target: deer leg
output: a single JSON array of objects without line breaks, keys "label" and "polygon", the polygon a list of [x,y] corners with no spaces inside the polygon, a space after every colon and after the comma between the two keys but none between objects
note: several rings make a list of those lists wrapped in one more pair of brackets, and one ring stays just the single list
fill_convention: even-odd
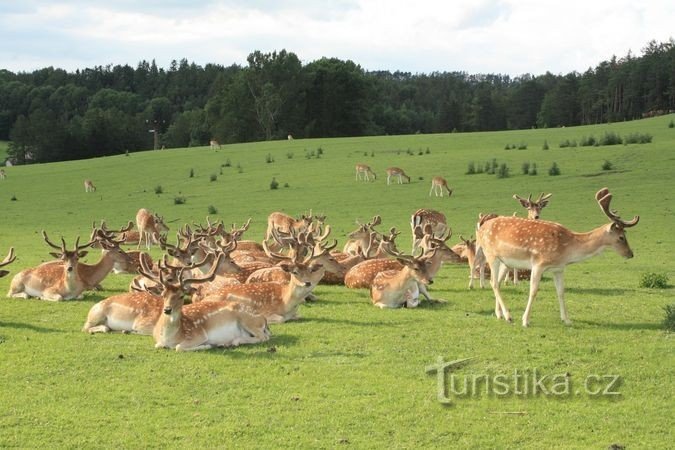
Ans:
[{"label": "deer leg", "polygon": [[500,292],[499,277],[501,263],[502,262],[495,258],[490,264],[491,274],[491,284],[495,297],[495,312],[497,319],[503,318],[511,323],[511,315],[506,307]]},{"label": "deer leg", "polygon": [[513,284],[516,285],[518,284],[518,270],[517,268],[513,268]]},{"label": "deer leg", "polygon": [[188,343],[183,342],[176,345],[175,350],[178,352],[203,350],[213,348],[213,345],[209,344],[205,344],[192,346],[189,346],[189,343]]},{"label": "deer leg", "polygon": [[87,327],[87,325],[86,324],[82,331],[87,332],[91,334],[98,333],[106,333],[111,331],[111,329],[105,325],[100,325],[91,327]]},{"label": "deer leg", "polygon": [[531,312],[532,306],[537,294],[539,284],[543,271],[536,265],[532,267],[529,295],[527,306],[522,318],[522,325],[525,327],[529,326],[529,319]]},{"label": "deer leg", "polygon": [[433,191],[435,194],[435,187],[436,186],[432,185],[430,190],[429,192],[429,196],[433,195],[432,194]]},{"label": "deer leg", "polygon": [[564,271],[553,272],[554,282],[560,306],[560,312],[561,320],[567,325],[571,325],[572,323],[569,319],[564,299]]},{"label": "deer leg", "polygon": [[390,185],[390,175],[387,175],[387,185]]}]

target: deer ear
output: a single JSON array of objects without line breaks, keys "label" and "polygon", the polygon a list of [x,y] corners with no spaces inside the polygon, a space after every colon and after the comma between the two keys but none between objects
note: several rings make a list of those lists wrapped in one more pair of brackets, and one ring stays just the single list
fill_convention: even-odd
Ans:
[{"label": "deer ear", "polygon": [[324,265],[317,263],[314,264],[313,263],[310,267],[311,272],[316,272],[322,269]]},{"label": "deer ear", "polygon": [[293,267],[291,264],[287,263],[282,263],[278,265],[280,266],[279,267],[286,272],[290,273],[293,269]]},{"label": "deer ear", "polygon": [[86,256],[88,253],[88,251],[80,251],[82,252],[78,252],[78,258],[82,258]]},{"label": "deer ear", "polygon": [[8,273],[9,275],[9,271],[5,270],[0,270],[0,277],[3,277],[7,275]]},{"label": "deer ear", "polygon": [[623,227],[615,222],[612,222],[610,225],[610,231],[616,232],[618,231],[622,231],[623,229]]}]

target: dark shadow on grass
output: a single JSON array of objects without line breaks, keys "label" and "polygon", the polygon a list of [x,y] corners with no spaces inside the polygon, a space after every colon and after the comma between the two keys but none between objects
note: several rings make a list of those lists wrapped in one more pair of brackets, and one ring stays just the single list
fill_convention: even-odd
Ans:
[{"label": "dark shadow on grass", "polygon": [[254,358],[270,360],[286,356],[278,350],[278,347],[288,347],[297,344],[298,340],[297,336],[282,334],[273,334],[268,341],[256,344],[249,344],[238,347],[224,348],[221,347],[207,350],[206,352],[215,355],[223,355],[229,358],[238,359],[249,359]]},{"label": "dark shadow on grass", "polygon": [[612,329],[628,331],[633,330],[662,330],[663,328],[662,324],[658,323],[621,323],[601,322],[589,320],[576,320],[572,319],[574,323],[585,324],[587,325],[605,328]]},{"label": "dark shadow on grass", "polygon": [[4,322],[0,321],[0,328],[7,328],[24,329],[44,333],[61,332],[61,330],[49,328],[42,327],[26,323],[16,322]]},{"label": "dark shadow on grass", "polygon": [[369,322],[363,322],[351,320],[344,319],[340,319],[321,317],[311,318],[305,320],[311,322],[325,323],[342,324],[352,325],[356,326],[373,327],[383,327],[381,326],[389,327],[395,325],[400,325],[400,322],[394,322],[390,321],[384,322],[377,321]]},{"label": "dark shadow on grass", "polygon": [[583,294],[589,294],[607,296],[624,296],[627,291],[625,289],[609,288],[585,288],[565,287],[565,294]]}]

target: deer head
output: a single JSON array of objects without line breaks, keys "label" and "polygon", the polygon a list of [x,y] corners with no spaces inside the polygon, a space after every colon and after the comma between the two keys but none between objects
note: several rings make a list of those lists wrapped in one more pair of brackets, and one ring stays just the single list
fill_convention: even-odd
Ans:
[{"label": "deer head", "polygon": [[608,188],[603,188],[596,193],[595,197],[602,211],[612,222],[607,229],[606,233],[610,243],[619,254],[627,258],[633,258],[633,253],[629,246],[624,229],[635,226],[639,221],[639,216],[635,216],[632,220],[628,221],[622,220],[616,211],[609,208],[612,196]]},{"label": "deer head", "polygon": [[529,194],[528,198],[526,199],[514,194],[513,198],[519,201],[522,206],[528,210],[528,219],[539,219],[542,209],[547,206],[549,199],[552,195],[551,193],[544,195],[544,193],[541,193],[538,199],[534,201],[531,200],[532,194]]}]

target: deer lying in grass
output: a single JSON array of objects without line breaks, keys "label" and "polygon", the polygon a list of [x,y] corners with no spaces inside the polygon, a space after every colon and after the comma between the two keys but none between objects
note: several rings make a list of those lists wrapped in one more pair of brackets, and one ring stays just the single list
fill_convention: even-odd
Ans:
[{"label": "deer lying in grass", "polygon": [[218,292],[205,298],[204,301],[212,301],[229,300],[242,303],[251,307],[253,311],[266,317],[269,323],[279,323],[298,318],[297,311],[300,305],[316,286],[323,276],[325,271],[322,265],[311,263],[311,255],[302,261],[284,262],[279,265],[282,269],[290,274],[290,280],[286,283],[269,282],[224,286],[220,288]]},{"label": "deer lying in grass", "polygon": [[528,303],[522,318],[522,326],[528,326],[533,303],[537,293],[542,274],[547,270],[552,271],[560,308],[560,316],[563,322],[570,324],[564,300],[564,291],[563,276],[565,267],[570,264],[582,261],[600,253],[607,247],[612,247],[618,253],[626,258],[633,258],[633,253],[628,244],[624,230],[637,224],[640,216],[636,216],[630,221],[624,221],[609,206],[613,196],[606,187],[596,193],[596,199],[601,209],[611,222],[586,233],[576,233],[557,223],[513,217],[495,217],[482,224],[478,230],[477,240],[492,270],[491,283],[495,296],[495,315],[510,322],[511,316],[501,296],[498,274],[502,265],[520,268],[528,268],[532,270]]},{"label": "deer lying in grass", "polygon": [[57,253],[52,252],[51,255],[61,260],[63,264],[54,264],[48,263],[19,272],[12,280],[7,296],[18,298],[38,297],[44,300],[57,301],[78,298],[82,298],[84,291],[87,287],[77,271],[79,260],[88,253],[83,250],[91,245],[92,240],[84,245],[79,245],[79,235],[76,241],[74,250],[67,250],[65,241],[62,237],[62,245],[58,246],[52,243],[43,229],[42,233],[43,238],[47,244],[61,252]]},{"label": "deer lying in grass", "polygon": [[359,227],[354,231],[348,234],[348,239],[343,249],[343,254],[354,256],[359,255],[363,255],[367,256],[365,249],[371,246],[373,242],[373,233],[377,236],[381,235],[373,228],[376,226],[381,224],[381,218],[379,215],[375,215],[371,220],[365,224],[361,224],[357,221]]},{"label": "deer lying in grass", "polygon": [[[154,328],[153,333],[156,348],[174,348],[178,351],[192,351],[227,346],[235,346],[263,342],[269,340],[270,334],[265,317],[252,311],[244,305],[239,305],[221,301],[202,302],[183,306],[183,295],[191,291],[189,285],[206,282],[215,277],[215,269],[219,262],[217,259],[212,270],[201,278],[184,278],[180,275],[177,282],[166,281],[162,274],[155,280],[163,286],[162,296],[163,302],[162,313]],[[143,274],[151,278],[154,274]]]},{"label": "deer lying in grass", "polygon": [[[378,273],[388,270],[400,270],[405,267],[399,260],[388,258],[379,258],[365,261],[354,266],[345,277],[345,285],[349,288],[369,288],[373,285],[374,280]],[[440,269],[443,262],[457,262],[460,256],[447,246],[447,241],[451,238],[451,233],[443,240],[435,238],[428,224],[424,232],[424,237],[421,241],[422,255],[427,259],[428,274],[432,279]],[[436,301],[433,300],[424,284],[419,284],[419,291],[428,301]],[[388,247],[387,252],[391,254],[398,254],[398,251],[392,251]]]},{"label": "deer lying in grass", "polygon": [[82,331],[90,333],[103,333],[115,331],[145,335],[152,335],[153,330],[161,314],[163,306],[163,301],[161,297],[144,291],[140,292],[133,291],[109,297],[95,304],[90,310]]},{"label": "deer lying in grass", "polygon": [[[11,263],[16,259],[16,257],[14,253],[14,249],[15,248],[11,247],[8,254],[7,255],[1,263],[0,261],[0,268],[10,264]],[[0,270],[0,278],[5,276],[9,274],[9,271],[5,270]]]},{"label": "deer lying in grass", "polygon": [[400,253],[393,255],[404,267],[400,270],[388,270],[378,273],[374,279],[370,291],[372,304],[381,308],[416,307],[419,303],[419,284],[427,285],[433,283],[432,277],[429,274],[429,267],[431,263],[426,257],[419,257],[407,256]]}]

